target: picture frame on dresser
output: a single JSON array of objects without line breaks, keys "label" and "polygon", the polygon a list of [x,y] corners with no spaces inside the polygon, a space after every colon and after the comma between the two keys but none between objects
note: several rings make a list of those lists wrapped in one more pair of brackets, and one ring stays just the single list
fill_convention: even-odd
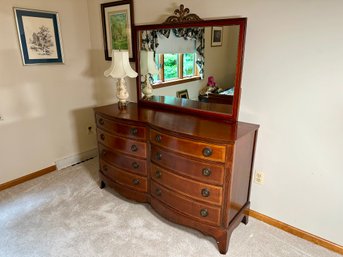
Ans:
[{"label": "picture frame on dresser", "polygon": [[176,92],[176,96],[179,98],[189,99],[189,97],[188,90],[186,89],[182,90]]},{"label": "picture frame on dresser", "polygon": [[103,37],[105,60],[112,61],[112,50],[128,50],[129,54],[129,60],[134,63],[135,59],[135,47],[134,49],[135,40],[133,31],[134,21],[133,4],[132,0],[122,0],[120,1],[110,2],[101,4],[101,15],[102,21]]},{"label": "picture frame on dresser", "polygon": [[37,10],[13,7],[17,28],[19,42],[21,51],[22,59],[24,65],[47,64],[64,64],[63,55],[62,44],[58,14],[57,12]]}]

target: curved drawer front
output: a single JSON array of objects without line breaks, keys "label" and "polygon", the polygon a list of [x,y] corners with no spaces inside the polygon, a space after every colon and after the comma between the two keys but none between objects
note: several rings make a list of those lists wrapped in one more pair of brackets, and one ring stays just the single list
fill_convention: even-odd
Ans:
[{"label": "curved drawer front", "polygon": [[213,204],[220,205],[222,202],[222,187],[215,186],[203,183],[200,183],[190,179],[174,174],[163,169],[155,165],[152,165],[150,174],[151,178],[164,186],[188,197]]},{"label": "curved drawer front", "polygon": [[105,118],[99,115],[96,115],[96,119],[97,127],[99,128],[118,135],[134,139],[146,139],[146,133],[147,135],[146,129],[145,127],[137,126],[123,123],[119,123]]},{"label": "curved drawer front", "polygon": [[161,133],[151,129],[150,134],[150,141],[153,143],[175,151],[184,154],[203,159],[208,160],[220,162],[225,162],[226,146],[222,145],[208,144],[185,139],[183,139]]},{"label": "curved drawer front", "polygon": [[223,185],[224,175],[224,165],[215,164],[191,160],[188,159],[158,147],[152,145],[151,152],[151,160],[160,166],[176,172],[180,174],[188,176],[200,181],[207,183],[219,185]]},{"label": "curved drawer front", "polygon": [[151,183],[151,195],[160,201],[161,201],[175,209],[183,213],[201,221],[215,225],[220,225],[220,216],[221,210],[219,207],[215,207],[204,204],[199,203],[183,196],[173,192],[153,181]]},{"label": "curved drawer front", "polygon": [[100,167],[102,172],[105,176],[118,183],[125,186],[138,191],[147,192],[147,179],[144,177],[126,172],[112,166],[104,161],[100,161]]},{"label": "curved drawer front", "polygon": [[99,129],[98,130],[98,142],[100,142],[104,145],[113,149],[124,152],[139,157],[146,158],[147,156],[147,150],[146,143],[132,140],[119,137],[112,135]]},{"label": "curved drawer front", "polygon": [[100,158],[103,160],[120,169],[124,169],[134,173],[145,175],[147,175],[147,167],[146,160],[143,160],[131,157],[124,155],[123,154],[118,152],[112,151],[108,148],[102,145],[99,145]]}]

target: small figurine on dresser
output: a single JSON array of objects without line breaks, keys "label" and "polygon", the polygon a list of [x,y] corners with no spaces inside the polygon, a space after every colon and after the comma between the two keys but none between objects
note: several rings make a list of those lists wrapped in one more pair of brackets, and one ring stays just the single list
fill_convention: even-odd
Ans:
[{"label": "small figurine on dresser", "polygon": [[208,79],[207,85],[201,89],[199,93],[201,94],[199,95],[205,95],[210,93],[214,93],[218,90],[218,86],[217,88],[216,83],[213,76],[209,76]]}]

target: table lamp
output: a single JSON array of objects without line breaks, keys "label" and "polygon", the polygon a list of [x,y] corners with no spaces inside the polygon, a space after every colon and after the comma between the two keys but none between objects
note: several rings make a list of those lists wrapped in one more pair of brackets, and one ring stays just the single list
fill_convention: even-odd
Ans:
[{"label": "table lamp", "polygon": [[112,50],[112,62],[110,68],[105,71],[104,74],[107,77],[111,76],[113,78],[117,79],[117,83],[116,94],[117,97],[119,102],[118,103],[119,108],[125,108],[127,104],[127,100],[129,96],[126,86],[125,77],[128,77],[127,76],[132,78],[137,77],[138,74],[131,67],[129,62],[129,58],[128,51],[116,50]]},{"label": "table lamp", "polygon": [[153,94],[152,95],[153,90],[152,86],[150,82],[150,76],[154,74],[158,74],[159,72],[154,61],[154,53],[155,52],[151,51],[142,50],[140,53],[140,57],[141,57],[140,61],[141,75],[146,76],[145,85],[142,90],[143,93],[145,98],[150,98]]}]

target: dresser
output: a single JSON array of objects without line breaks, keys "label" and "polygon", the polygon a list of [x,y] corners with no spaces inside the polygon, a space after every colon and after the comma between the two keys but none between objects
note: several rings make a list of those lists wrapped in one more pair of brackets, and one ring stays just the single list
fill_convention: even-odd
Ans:
[{"label": "dresser", "polygon": [[99,169],[100,187],[109,186],[124,197],[138,202],[149,203],[155,211],[165,218],[173,222],[193,228],[216,239],[219,251],[223,254],[227,252],[229,240],[232,232],[242,221],[245,225],[248,221],[250,186],[251,182],[255,147],[258,125],[239,122],[227,123],[164,110],[158,110],[130,103],[125,110],[120,110],[116,104],[95,108],[100,167]]}]

